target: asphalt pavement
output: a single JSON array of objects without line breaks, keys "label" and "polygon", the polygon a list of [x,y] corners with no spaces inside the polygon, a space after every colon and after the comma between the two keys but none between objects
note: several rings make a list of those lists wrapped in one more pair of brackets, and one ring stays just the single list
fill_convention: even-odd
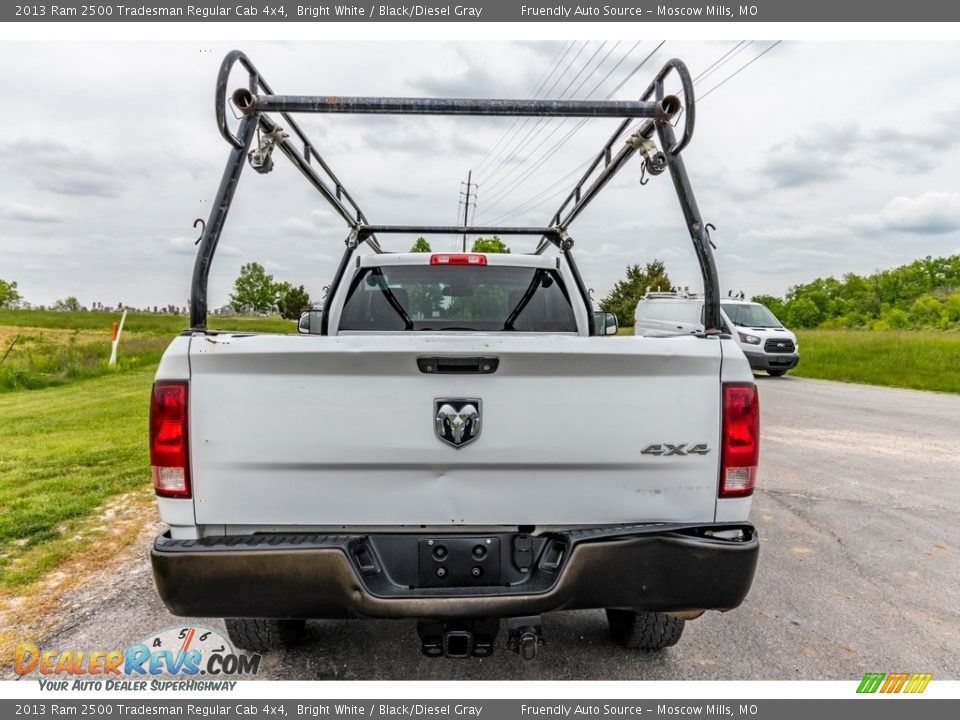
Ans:
[{"label": "asphalt pavement", "polygon": [[[300,646],[264,656],[259,677],[267,679],[554,679],[859,680],[865,672],[932,672],[937,679],[960,679],[960,545],[957,541],[960,500],[960,396],[845,384],[790,377],[772,378],[758,377],[762,410],[761,470],[752,515],[761,537],[760,563],[753,588],[741,608],[725,614],[709,613],[687,625],[679,645],[658,653],[625,651],[609,643],[602,611],[555,613],[544,617],[545,646],[536,660],[524,662],[500,645],[492,658],[461,660],[429,659],[421,655],[413,621],[312,621]],[[115,567],[106,586],[85,589],[73,603],[69,616],[38,644],[47,649],[122,649],[152,631],[191,622],[170,616],[157,597],[146,558]],[[223,629],[222,621],[196,620],[198,624]]]}]

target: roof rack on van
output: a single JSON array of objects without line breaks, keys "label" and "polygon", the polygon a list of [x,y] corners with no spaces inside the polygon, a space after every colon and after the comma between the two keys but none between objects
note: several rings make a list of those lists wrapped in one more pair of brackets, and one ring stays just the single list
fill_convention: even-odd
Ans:
[{"label": "roof rack on van", "polygon": [[[695,121],[695,99],[692,79],[686,65],[678,59],[668,60],[637,101],[439,98],[356,97],[277,95],[246,55],[235,49],[223,58],[216,83],[215,114],[220,133],[232,148],[201,239],[192,277],[190,311],[191,330],[206,331],[207,287],[210,267],[246,160],[258,173],[268,173],[273,167],[272,151],[279,149],[346,223],[349,232],[343,256],[325,299],[321,333],[325,334],[330,301],[338,284],[342,281],[354,251],[364,242],[375,252],[383,252],[377,233],[539,235],[537,255],[552,245],[564,255],[578,290],[589,308],[593,305],[572,254],[573,241],[568,232],[569,226],[629,160],[639,153],[643,158],[643,175],[658,175],[669,170],[704,279],[706,333],[717,334],[720,327],[719,289],[708,224],[703,222],[680,154],[692,138]],[[483,227],[427,225],[371,225],[362,210],[293,118],[292,113],[323,113],[624,118],[546,227]],[[236,62],[246,71],[246,85],[235,90],[227,101],[227,85]],[[665,93],[664,80],[674,72],[681,83],[683,98]],[[228,102],[235,110],[240,123],[234,134],[225,117]],[[614,155],[615,147],[633,120],[644,119],[638,129],[626,137]],[[671,121],[684,111],[683,135],[677,140]],[[270,113],[278,115],[283,125],[274,120]]]},{"label": "roof rack on van", "polygon": [[701,297],[698,293],[687,290],[679,290],[679,289],[668,291],[651,291],[648,289],[644,296],[644,299],[660,298],[677,299],[696,299]]}]

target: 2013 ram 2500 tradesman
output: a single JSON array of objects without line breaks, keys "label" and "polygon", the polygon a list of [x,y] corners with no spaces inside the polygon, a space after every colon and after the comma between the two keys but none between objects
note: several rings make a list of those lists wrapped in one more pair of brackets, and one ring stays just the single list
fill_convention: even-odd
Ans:
[{"label": "2013 ram 2500 tradesman", "polygon": [[[624,145],[629,155],[640,152],[650,173],[670,169],[705,277],[705,331],[694,337],[600,338],[590,300],[573,258],[567,215],[542,228],[500,228],[500,232],[541,236],[538,253],[384,253],[376,236],[412,228],[369,225],[355,206],[346,250],[313,333],[284,335],[214,332],[206,329],[206,273],[244,160],[263,172],[274,142],[321,192],[337,179],[323,181],[297,148],[291,147],[267,112],[279,112],[300,136],[287,112],[333,104],[394,99],[344,98],[304,98],[237,91],[233,101],[245,114],[236,136],[220,124],[234,148],[198,253],[191,307],[191,330],[175,339],[161,360],[151,401],[151,464],[161,516],[170,528],[155,541],[151,559],[160,596],[175,615],[225,617],[230,637],[240,647],[260,651],[292,640],[307,619],[343,617],[416,618],[424,654],[457,657],[489,655],[504,620],[508,646],[529,659],[541,644],[541,613],[578,608],[605,608],[613,639],[626,647],[662,648],[678,641],[686,618],[739,606],[751,585],[759,544],[748,517],[759,457],[758,399],[749,365],[735,342],[718,331],[719,297],[709,241],[679,156],[693,129],[690,121],[679,143],[667,121],[678,109],[662,89],[664,75],[675,69],[687,89],[690,75],[679,61],[670,61],[640,101],[616,112],[650,118]],[[408,101],[390,106],[394,111],[446,102],[498,108],[526,101]],[[250,74],[251,87],[270,93],[258,72],[241,53],[230,53],[220,81],[238,59]],[[249,149],[256,126],[274,138]],[[594,186],[572,199],[576,215]],[[684,100],[692,117],[692,85]],[[415,228],[425,234],[451,228]]]}]

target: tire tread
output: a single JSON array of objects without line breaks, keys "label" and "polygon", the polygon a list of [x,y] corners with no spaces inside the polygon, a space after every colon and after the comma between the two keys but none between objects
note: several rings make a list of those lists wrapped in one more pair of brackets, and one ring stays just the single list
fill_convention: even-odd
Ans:
[{"label": "tire tread", "polygon": [[231,641],[237,647],[248,651],[263,652],[288,647],[294,644],[302,634],[305,624],[305,620],[264,618],[227,618],[225,622],[228,635]]},{"label": "tire tread", "polygon": [[640,612],[618,609],[606,609],[611,637],[615,643],[627,648],[636,649],[657,650],[675,645],[681,637],[685,624],[683,619],[656,612]]}]

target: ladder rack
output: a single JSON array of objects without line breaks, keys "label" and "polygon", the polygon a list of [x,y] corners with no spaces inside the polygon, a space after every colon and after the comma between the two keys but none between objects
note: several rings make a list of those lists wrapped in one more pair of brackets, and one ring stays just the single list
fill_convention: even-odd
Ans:
[{"label": "ladder rack", "polygon": [[[192,279],[190,309],[191,331],[206,332],[208,275],[245,161],[261,174],[271,170],[273,149],[279,149],[346,223],[349,233],[336,276],[326,295],[321,332],[326,335],[330,300],[345,274],[351,257],[361,243],[366,243],[375,252],[383,252],[377,234],[463,234],[530,235],[542,237],[535,251],[540,254],[553,244],[565,256],[579,293],[590,309],[592,302],[573,257],[569,226],[635,154],[642,155],[644,174],[657,175],[669,170],[704,279],[706,334],[718,334],[720,326],[720,295],[708,227],[703,222],[680,154],[692,138],[695,122],[694,86],[685,64],[676,58],[665,63],[638,101],[542,100],[504,99],[360,97],[277,95],[246,55],[235,49],[224,57],[216,82],[215,111],[219,130],[231,149],[218,190],[200,241]],[[290,114],[294,113],[508,116],[586,118],[609,117],[624,118],[545,227],[492,226],[474,227],[417,225],[373,225]],[[227,119],[227,84],[236,62],[247,72],[247,86],[236,89],[229,99],[241,116],[236,135],[230,130]],[[664,80],[673,72],[679,77],[684,98],[664,93]],[[670,122],[683,112],[683,134],[678,141]],[[634,119],[645,119],[638,130],[618,143]],[[277,123],[268,113],[278,114],[284,124]],[[258,144],[251,150],[256,135]]]}]

